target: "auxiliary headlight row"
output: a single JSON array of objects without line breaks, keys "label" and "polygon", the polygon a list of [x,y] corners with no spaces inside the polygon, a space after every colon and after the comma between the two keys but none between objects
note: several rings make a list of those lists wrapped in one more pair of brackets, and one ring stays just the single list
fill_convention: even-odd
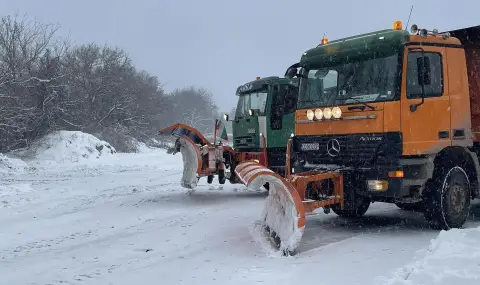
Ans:
[{"label": "auxiliary headlight row", "polygon": [[338,119],[341,117],[342,113],[341,109],[338,107],[333,107],[332,109],[327,107],[328,108],[320,109],[315,109],[315,111],[311,110],[312,109],[307,110],[307,116],[308,120],[313,121],[314,119],[318,120],[322,120],[322,118],[327,119],[332,119],[332,116],[334,119]]}]

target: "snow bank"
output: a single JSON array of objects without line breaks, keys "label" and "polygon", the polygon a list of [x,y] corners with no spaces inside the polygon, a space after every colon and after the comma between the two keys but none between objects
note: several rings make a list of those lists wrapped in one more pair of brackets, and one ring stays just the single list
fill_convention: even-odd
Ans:
[{"label": "snow bank", "polygon": [[0,173],[16,174],[20,174],[25,172],[29,167],[26,163],[19,159],[8,157],[3,154],[0,153]]},{"label": "snow bank", "polygon": [[447,231],[441,231],[437,238],[432,240],[428,249],[420,252],[420,256],[417,261],[394,272],[393,276],[389,278],[382,277],[377,279],[378,284],[383,284],[400,285],[407,284],[411,285],[428,284],[449,285],[453,284],[460,285],[480,284],[480,227],[469,229],[454,229]]},{"label": "snow bank", "polygon": [[101,157],[110,156],[116,153],[116,150],[108,143],[99,139],[92,135],[77,131],[59,131],[50,134],[36,141],[27,149],[25,149],[15,152],[18,155],[30,159],[45,162],[50,162],[55,164],[60,163],[77,163],[98,159]]},{"label": "snow bank", "polygon": [[[160,170],[159,175],[165,171],[174,170],[180,172],[182,169],[182,155],[171,155],[164,149],[149,147],[143,144],[137,153],[118,153],[108,142],[101,140],[90,134],[74,131],[59,131],[46,136],[33,143],[30,147],[14,151],[9,154],[9,161],[3,155],[0,160],[0,174],[5,171],[15,172],[27,168],[37,171],[71,173],[81,172],[87,176],[93,175],[98,176],[104,173],[115,172],[132,171],[146,169],[151,169]],[[17,157],[21,159],[13,159],[10,157]]]}]

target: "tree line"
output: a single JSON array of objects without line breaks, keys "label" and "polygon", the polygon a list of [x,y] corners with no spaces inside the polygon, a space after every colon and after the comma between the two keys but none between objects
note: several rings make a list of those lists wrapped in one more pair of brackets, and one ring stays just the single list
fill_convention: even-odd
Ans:
[{"label": "tree line", "polygon": [[157,144],[162,138],[157,135],[159,129],[177,122],[187,123],[203,132],[210,132],[214,127],[214,121],[220,114],[209,90],[192,86],[177,89],[169,93],[165,92],[159,79],[146,71],[137,69],[125,50],[117,47],[99,45],[95,43],[72,45],[67,39],[57,36],[60,25],[48,24],[37,21],[30,21],[27,17],[5,16],[0,19],[0,153],[28,146],[32,141],[53,131],[60,130],[81,131],[92,134],[109,142],[120,151],[133,151],[132,138],[150,145]]}]

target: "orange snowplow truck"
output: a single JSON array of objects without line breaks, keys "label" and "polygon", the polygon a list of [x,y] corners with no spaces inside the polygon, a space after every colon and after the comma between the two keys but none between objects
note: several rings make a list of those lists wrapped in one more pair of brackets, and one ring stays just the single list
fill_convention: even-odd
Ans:
[{"label": "orange snowplow truck", "polygon": [[409,32],[403,29],[401,21],[396,21],[391,29],[351,37],[334,41],[322,40],[322,44],[305,52],[300,59],[300,83],[295,122],[295,132],[289,142],[290,155],[295,163],[287,167],[292,171],[285,177],[280,177],[253,163],[239,165],[236,171],[245,184],[255,187],[267,181],[276,186],[273,192],[271,186],[263,217],[263,226],[277,246],[285,252],[292,252],[299,244],[305,225],[305,215],[316,208],[331,209],[338,215],[346,217],[359,217],[364,215],[373,201],[395,203],[402,208],[416,208],[423,212],[426,219],[434,229],[460,228],[468,217],[471,199],[480,197],[480,167],[478,157],[480,150],[480,26],[440,33],[436,30],[420,29],[414,24]]}]

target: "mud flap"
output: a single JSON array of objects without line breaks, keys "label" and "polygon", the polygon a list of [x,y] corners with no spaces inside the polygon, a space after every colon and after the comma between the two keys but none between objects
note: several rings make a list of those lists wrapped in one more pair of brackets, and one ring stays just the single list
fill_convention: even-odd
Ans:
[{"label": "mud flap", "polygon": [[300,242],[303,235],[305,224],[305,209],[302,200],[294,187],[286,180],[271,170],[255,162],[249,161],[239,164],[235,169],[235,173],[241,182],[246,185],[250,190],[259,190],[265,183],[269,182],[269,195],[266,199],[261,219],[261,225],[263,230],[267,237],[275,246],[279,250],[285,255],[293,255]]},{"label": "mud flap", "polygon": [[183,174],[181,182],[182,187],[192,189],[196,187],[202,170],[202,160],[200,148],[202,146],[210,144],[208,140],[197,130],[191,127],[181,124],[175,124],[159,131],[160,135],[169,135],[177,138],[173,151],[170,151],[174,154],[179,151],[181,151],[183,163]]}]

